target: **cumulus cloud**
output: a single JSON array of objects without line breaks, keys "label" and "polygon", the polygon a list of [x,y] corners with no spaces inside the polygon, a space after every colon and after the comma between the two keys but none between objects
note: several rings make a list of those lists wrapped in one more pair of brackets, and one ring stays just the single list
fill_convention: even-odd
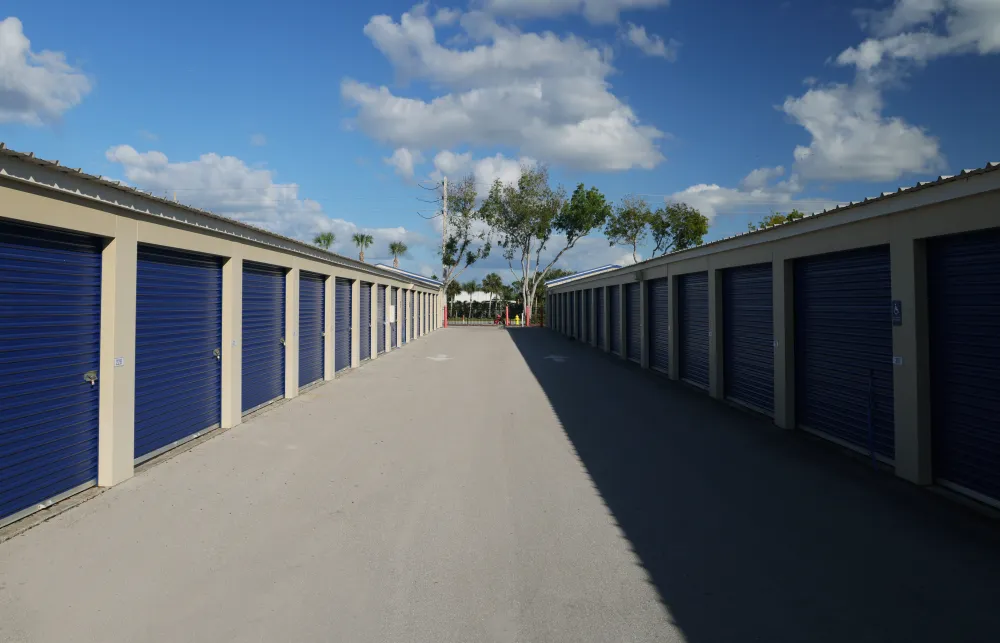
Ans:
[{"label": "cumulus cloud", "polygon": [[392,146],[422,150],[451,148],[462,145],[501,145],[517,147],[523,155],[546,162],[586,170],[623,170],[654,167],[664,159],[656,144],[662,133],[654,127],[642,124],[631,108],[611,93],[607,77],[614,72],[610,51],[596,48],[573,36],[560,37],[552,33],[523,33],[512,27],[499,25],[491,16],[478,11],[462,15],[459,27],[467,39],[478,44],[468,48],[454,48],[439,44],[434,23],[421,5],[394,21],[390,16],[374,16],[365,27],[365,33],[390,62],[403,80],[422,80],[448,91],[430,100],[395,95],[385,86],[377,87],[351,79],[344,79],[340,90],[345,101],[357,108],[356,124],[371,136]]},{"label": "cumulus cloud", "polygon": [[520,18],[555,17],[573,14],[581,14],[589,21],[596,24],[617,22],[621,13],[626,11],[664,7],[669,4],[669,0],[482,0],[482,4],[486,10],[494,14]]},{"label": "cumulus cloud", "polygon": [[423,155],[418,151],[411,150],[405,147],[396,149],[390,157],[383,159],[386,164],[393,166],[397,174],[407,180],[412,180],[415,172],[415,166],[424,162]]},{"label": "cumulus cloud", "polygon": [[0,122],[18,123],[37,126],[58,120],[61,115],[81,102],[91,88],[90,80],[78,69],[68,64],[65,55],[61,52],[45,50],[33,52],[20,20],[13,16],[0,21]]},{"label": "cumulus cloud", "polygon": [[521,175],[522,167],[533,167],[537,165],[537,161],[529,157],[523,157],[516,159],[508,158],[499,153],[493,156],[475,159],[471,153],[459,154],[446,150],[438,153],[434,158],[433,162],[435,169],[430,176],[434,180],[440,180],[447,175],[455,180],[459,179],[471,173],[475,178],[477,189],[481,197],[485,195],[496,179],[505,184],[516,183]]},{"label": "cumulus cloud", "polygon": [[106,158],[122,167],[125,177],[130,184],[158,195],[172,197],[176,191],[178,201],[281,234],[308,241],[318,232],[334,232],[337,240],[332,249],[347,255],[356,255],[350,239],[355,232],[365,232],[375,236],[375,244],[367,255],[374,260],[389,259],[387,248],[389,241],[401,240],[414,247],[428,242],[422,235],[402,227],[386,228],[366,228],[341,218],[329,217],[317,201],[300,197],[297,183],[275,183],[273,171],[252,168],[239,158],[211,153],[202,155],[194,161],[171,162],[166,155],[158,151],[139,152],[129,145],[118,145],[106,150]]},{"label": "cumulus cloud", "polygon": [[810,133],[812,140],[808,146],[797,146],[794,151],[795,170],[806,179],[892,181],[907,173],[932,173],[941,168],[944,162],[937,139],[900,118],[884,116],[881,93],[875,85],[859,80],[852,85],[836,84],[811,89],[804,95],[796,98],[788,97],[781,109]]},{"label": "cumulus cloud", "polygon": [[671,62],[676,61],[680,43],[673,39],[666,43],[661,36],[653,34],[647,34],[645,27],[629,23],[623,36],[626,40],[648,56],[661,57]]},{"label": "cumulus cloud", "polygon": [[839,64],[856,66],[861,72],[869,72],[885,62],[894,61],[908,61],[921,64],[942,56],[966,53],[988,54],[1000,52],[1000,3],[993,0],[896,0],[892,7],[879,11],[865,11],[860,14],[874,36],[842,52],[836,59]]},{"label": "cumulus cloud", "polygon": [[784,175],[784,167],[778,166],[755,169],[746,176],[735,189],[714,184],[700,184],[691,186],[666,198],[667,202],[684,202],[696,208],[710,220],[721,214],[748,214],[756,216],[769,214],[774,211],[788,211],[795,209],[809,213],[834,206],[837,202],[826,199],[810,199],[797,196],[803,188],[798,175],[793,173],[787,180],[773,183],[774,179]]}]

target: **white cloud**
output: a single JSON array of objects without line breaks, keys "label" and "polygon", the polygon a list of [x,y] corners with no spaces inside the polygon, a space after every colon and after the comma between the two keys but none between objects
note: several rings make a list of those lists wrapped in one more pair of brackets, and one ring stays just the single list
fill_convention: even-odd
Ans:
[{"label": "white cloud", "polygon": [[423,156],[420,152],[403,147],[395,150],[391,157],[382,159],[385,163],[394,167],[397,174],[407,180],[412,180],[415,170],[415,165],[425,162]]},{"label": "white cloud", "polygon": [[267,142],[266,136],[260,133],[256,133],[251,136],[250,141],[250,145],[257,147],[265,146]]},{"label": "white cloud", "polygon": [[79,104],[91,88],[91,83],[81,71],[68,64],[63,53],[45,50],[36,53],[31,50],[29,39],[24,35],[21,21],[13,16],[0,21],[0,121],[33,125],[40,125],[57,120],[66,111]]},{"label": "white cloud", "polygon": [[931,173],[939,169],[944,163],[937,139],[927,134],[920,128],[909,124],[900,118],[883,116],[881,94],[878,88],[859,79],[854,85],[837,84],[814,88],[799,98],[788,97],[781,109],[811,134],[812,140],[808,146],[796,146],[794,153],[796,171],[806,179],[889,181],[908,173]]},{"label": "white cloud", "polygon": [[582,13],[587,20],[593,23],[613,23],[618,21],[620,13],[627,11],[663,7],[669,5],[669,0],[482,0],[482,4],[486,10],[494,14],[520,18],[555,17],[564,15]]},{"label": "white cloud", "polygon": [[856,66],[860,71],[867,72],[886,62],[893,60],[908,61],[921,64],[942,56],[966,53],[976,53],[983,55],[1000,52],[1000,3],[995,0],[897,0],[890,8],[882,11],[867,11],[862,13],[869,28],[876,36],[842,52],[836,59],[839,64]]},{"label": "white cloud", "polygon": [[795,209],[808,213],[834,206],[836,202],[826,199],[815,199],[801,198],[796,195],[803,190],[798,175],[793,174],[786,180],[773,184],[769,183],[784,174],[784,168],[780,166],[755,169],[742,180],[738,188],[723,187],[715,184],[700,184],[691,186],[666,198],[667,202],[684,202],[694,207],[711,220],[720,214],[747,214],[758,216],[769,214],[774,211],[788,211]]},{"label": "white cloud", "polygon": [[356,123],[372,137],[396,147],[426,150],[468,145],[504,145],[519,148],[522,154],[545,162],[589,170],[619,170],[654,167],[664,159],[656,144],[662,133],[654,127],[641,124],[634,112],[611,92],[607,77],[614,72],[610,51],[596,48],[571,35],[563,38],[551,33],[525,33],[500,25],[489,15],[475,12],[462,15],[461,28],[468,39],[480,43],[468,49],[448,48],[438,42],[434,25],[422,6],[403,14],[398,23],[388,16],[373,16],[364,31],[404,79],[421,80],[450,91],[431,100],[395,96],[386,86],[376,87],[350,79],[342,81],[342,97],[358,109]]},{"label": "white cloud", "polygon": [[474,160],[471,153],[457,154],[447,150],[438,153],[433,160],[435,170],[431,175],[432,180],[440,180],[445,176],[450,176],[455,182],[471,172],[475,178],[477,189],[481,197],[485,195],[494,181],[498,179],[504,184],[517,182],[521,175],[522,167],[533,167],[537,165],[537,161],[529,157],[522,157],[518,159],[507,158],[499,153],[493,156]]},{"label": "white cloud", "polygon": [[673,39],[666,43],[659,35],[647,34],[645,27],[629,23],[624,34],[625,39],[648,56],[661,57],[671,62],[676,61],[680,43]]},{"label": "white cloud", "polygon": [[461,11],[448,8],[439,8],[436,12],[433,19],[434,24],[440,26],[445,26],[453,24],[458,21],[461,16]]},{"label": "white cloud", "polygon": [[350,240],[353,233],[361,231],[374,235],[376,244],[365,254],[368,261],[390,260],[386,247],[390,241],[401,240],[414,248],[428,242],[422,235],[402,227],[386,228],[366,228],[346,220],[327,216],[318,202],[299,197],[299,185],[292,183],[276,183],[271,170],[251,168],[239,158],[211,153],[201,155],[196,161],[172,162],[160,151],[139,152],[126,144],[107,149],[106,159],[122,166],[125,177],[130,184],[158,195],[172,197],[176,191],[178,201],[281,234],[308,241],[318,232],[334,232],[337,240],[332,249],[352,257],[357,254]]}]

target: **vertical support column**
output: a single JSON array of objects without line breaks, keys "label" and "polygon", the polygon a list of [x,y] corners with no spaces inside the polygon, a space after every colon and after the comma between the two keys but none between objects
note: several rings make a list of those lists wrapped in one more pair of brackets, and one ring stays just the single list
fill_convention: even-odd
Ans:
[{"label": "vertical support column", "polygon": [[[100,367],[98,376],[99,396],[99,430],[98,485],[106,487],[112,486],[134,476],[135,347],[137,258],[137,222],[120,215],[117,219],[115,238],[102,251],[100,357]],[[122,366],[116,366],[116,358],[122,358]]]},{"label": "vertical support column", "polygon": [[237,243],[231,243],[232,255],[223,265],[222,306],[222,375],[221,398],[222,405],[221,424],[222,428],[233,428],[242,422],[242,305],[243,266],[242,247]]},{"label": "vertical support column", "polygon": [[639,283],[640,308],[639,313],[640,317],[639,321],[640,327],[640,364],[643,369],[649,369],[649,363],[650,346],[649,335],[648,312],[648,285],[644,278]]},{"label": "vertical support column", "polygon": [[396,320],[396,347],[398,348],[402,347],[402,321],[403,317],[402,312],[402,299],[404,295],[404,290],[400,288],[395,289],[396,295],[394,302],[396,310],[395,318]]},{"label": "vertical support column", "polygon": [[336,316],[336,276],[332,275],[327,277],[324,283],[324,298],[325,302],[324,311],[324,380],[329,381],[335,378]]},{"label": "vertical support column", "polygon": [[598,347],[597,338],[597,324],[598,322],[596,313],[597,309],[597,297],[601,295],[603,289],[599,288],[592,288],[590,291],[590,307],[588,312],[590,320],[590,326],[592,330],[589,344],[593,347]]},{"label": "vertical support column", "polygon": [[619,348],[620,346],[619,357],[623,360],[627,360],[627,335],[628,331],[627,324],[627,310],[626,283],[623,282],[618,285],[619,293],[619,308],[615,312],[619,317]]},{"label": "vertical support column", "polygon": [[680,376],[679,325],[679,280],[677,275],[669,274],[668,312],[668,358],[669,362],[668,371],[668,377],[672,380],[678,380]]},{"label": "vertical support column", "polygon": [[604,342],[600,348],[605,352],[610,352],[611,342],[611,318],[612,310],[610,304],[610,286],[605,286],[600,289],[604,304],[604,317],[602,321]]},{"label": "vertical support column", "polygon": [[390,316],[392,303],[391,298],[392,292],[392,288],[390,284],[383,284],[385,288],[385,297],[384,310],[380,310],[380,314],[383,321],[383,339],[385,347],[385,353],[391,350],[391,321]]},{"label": "vertical support column", "polygon": [[773,260],[772,267],[773,282],[774,354],[774,421],[779,428],[794,429],[796,425],[795,410],[795,360],[794,337],[794,261],[777,255]]},{"label": "vertical support column", "polygon": [[892,298],[901,302],[902,325],[893,327],[893,356],[902,360],[894,360],[893,382],[895,429],[895,465],[896,475],[916,484],[927,485],[932,483],[932,448],[931,441],[928,300],[926,256],[926,243],[923,239],[913,240],[901,229],[890,238]]},{"label": "vertical support column", "polygon": [[286,274],[286,280],[285,359],[285,397],[290,399],[298,396],[298,387],[299,374],[298,370],[299,332],[298,322],[299,314],[299,268],[292,268]]},{"label": "vertical support column", "polygon": [[724,321],[723,278],[723,271],[718,269],[710,268],[708,272],[709,351],[709,370],[710,396],[720,400],[724,398],[724,336],[723,327]]},{"label": "vertical support column", "polygon": [[385,314],[378,309],[378,302],[377,298],[378,292],[378,283],[372,283],[370,287],[370,300],[372,308],[372,314],[368,316],[371,327],[371,332],[369,333],[370,341],[370,354],[372,360],[379,358],[377,345],[378,337],[378,314]]},{"label": "vertical support column", "polygon": [[360,294],[361,284],[359,279],[354,279],[352,283],[352,315],[350,323],[352,331],[351,334],[351,368],[357,368],[360,363],[360,338],[361,334],[360,323]]},{"label": "vertical support column", "polygon": [[569,296],[569,336],[572,338],[578,338],[578,333],[577,324],[578,318],[577,308],[578,304],[578,291],[570,291]]}]

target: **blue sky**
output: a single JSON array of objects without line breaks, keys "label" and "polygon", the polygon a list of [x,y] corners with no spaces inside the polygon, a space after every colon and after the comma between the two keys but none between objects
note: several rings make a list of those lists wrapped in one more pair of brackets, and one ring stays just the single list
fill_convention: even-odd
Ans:
[{"label": "blue sky", "polygon": [[[366,255],[383,260],[389,239],[404,239],[412,249],[403,266],[423,273],[437,272],[438,231],[416,213],[434,211],[417,184],[474,173],[484,188],[492,178],[516,179],[519,163],[545,163],[564,185],[594,184],[615,201],[630,193],[687,201],[713,217],[709,239],[731,235],[771,210],[814,210],[1000,159],[1000,133],[995,114],[1000,81],[1000,0],[700,0],[482,0],[416,5],[410,2],[343,3],[248,1],[238,6],[208,0],[155,5],[53,0],[7,4],[9,18],[0,28],[0,136],[8,146],[113,178],[301,238],[329,229],[338,234],[338,251],[355,254],[348,237],[359,228],[374,233],[377,245]],[[630,256],[596,235],[565,256],[565,267],[581,269]],[[472,276],[506,265],[495,256]]]}]

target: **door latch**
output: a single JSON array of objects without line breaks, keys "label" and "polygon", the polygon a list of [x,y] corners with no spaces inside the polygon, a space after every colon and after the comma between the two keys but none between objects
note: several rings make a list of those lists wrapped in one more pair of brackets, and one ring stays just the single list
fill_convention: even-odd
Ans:
[{"label": "door latch", "polygon": [[215,348],[213,351],[213,355],[217,360],[221,361],[221,348]]},{"label": "door latch", "polygon": [[280,340],[279,340],[282,346],[286,346],[286,342],[284,337],[281,337]]},{"label": "door latch", "polygon": [[98,379],[98,373],[95,369],[90,371],[86,372],[83,376],[84,381],[89,382],[93,387]]}]

